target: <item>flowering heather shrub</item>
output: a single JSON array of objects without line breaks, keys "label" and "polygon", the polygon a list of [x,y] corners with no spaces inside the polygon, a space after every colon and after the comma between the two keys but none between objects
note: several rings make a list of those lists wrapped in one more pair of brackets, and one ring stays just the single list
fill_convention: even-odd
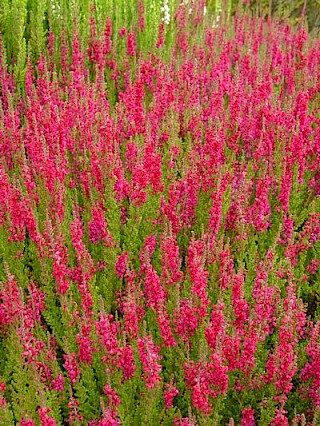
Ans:
[{"label": "flowering heather shrub", "polygon": [[320,42],[308,35],[302,26],[297,32],[287,25],[238,14],[231,23],[213,24],[204,1],[193,2],[189,11],[184,1],[173,11],[164,6],[159,32],[150,50],[142,49],[142,35],[148,22],[143,1],[138,1],[138,22],[112,30],[116,24],[109,16],[101,30],[92,16],[86,48],[75,29],[71,51],[63,33],[59,40],[49,32],[48,45],[34,66],[30,61],[25,75],[23,96],[2,52],[0,72],[0,418],[0,425],[235,425],[311,425],[320,422],[320,311],[319,307],[320,207],[320,134],[319,130]]}]

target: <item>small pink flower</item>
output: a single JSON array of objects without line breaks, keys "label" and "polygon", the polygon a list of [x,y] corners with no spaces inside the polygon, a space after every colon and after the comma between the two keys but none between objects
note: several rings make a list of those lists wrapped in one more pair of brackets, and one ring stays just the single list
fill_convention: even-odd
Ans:
[{"label": "small pink flower", "polygon": [[255,426],[254,411],[253,409],[249,408],[244,408],[242,411],[242,413],[241,426]]},{"label": "small pink flower", "polygon": [[36,426],[35,422],[33,420],[29,419],[23,419],[22,421],[21,419],[20,426]]},{"label": "small pink flower", "polygon": [[128,34],[127,43],[127,50],[128,56],[133,57],[136,55],[136,50],[137,46],[136,37],[134,33],[130,33]]},{"label": "small pink flower", "polygon": [[315,274],[317,272],[319,264],[319,260],[318,259],[314,259],[307,267],[307,271],[311,273],[311,274]]},{"label": "small pink flower", "polygon": [[146,386],[149,389],[151,389],[161,382],[161,378],[160,374],[162,367],[159,361],[163,358],[159,354],[160,348],[154,345],[151,335],[146,337],[138,340],[138,345],[142,368]]},{"label": "small pink flower", "polygon": [[43,407],[39,409],[39,415],[41,423],[42,426],[56,426],[56,422],[52,417],[48,417],[47,414],[50,413],[51,410],[52,409]]},{"label": "small pink flower", "polygon": [[163,392],[165,403],[166,409],[167,409],[171,408],[173,403],[173,398],[174,400],[175,396],[179,394],[179,392],[174,385],[170,385],[166,383],[165,386],[166,390]]},{"label": "small pink flower", "polygon": [[81,373],[76,358],[75,354],[71,353],[72,354],[64,354],[64,361],[65,359],[64,366],[65,368],[68,372],[68,376],[72,384],[75,384],[79,378]]},{"label": "small pink flower", "polygon": [[119,255],[115,266],[115,270],[118,277],[123,278],[125,274],[127,268],[127,264],[128,260],[129,257],[127,252],[124,253],[120,255]]},{"label": "small pink flower", "polygon": [[289,423],[288,419],[285,414],[287,413],[285,410],[281,409],[280,410],[276,410],[276,414],[274,419],[270,424],[270,426],[288,426],[289,424]]},{"label": "small pink flower", "polygon": [[64,390],[64,376],[61,374],[59,374],[56,379],[55,378],[52,382],[52,388],[57,391],[63,392]]},{"label": "small pink flower", "polygon": [[120,399],[118,395],[116,390],[111,388],[109,385],[105,385],[104,388],[104,392],[106,396],[107,394],[109,406],[110,405],[112,406],[116,406],[120,405]]}]

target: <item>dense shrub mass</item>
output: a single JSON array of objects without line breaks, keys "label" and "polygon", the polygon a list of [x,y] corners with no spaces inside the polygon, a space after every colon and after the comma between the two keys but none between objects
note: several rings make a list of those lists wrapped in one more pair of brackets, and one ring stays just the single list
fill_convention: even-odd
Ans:
[{"label": "dense shrub mass", "polygon": [[7,48],[2,48],[0,74],[0,424],[28,426],[81,425],[97,426],[130,425],[230,425],[253,426],[318,425],[320,421],[320,325],[319,317],[320,199],[320,41],[309,36],[303,26],[296,30],[285,24],[237,14],[230,24],[223,16],[215,21],[201,0],[192,5],[182,2],[174,10],[164,3],[155,41],[146,49],[144,34],[147,18],[141,1],[129,26],[115,29],[113,19],[107,16],[103,30],[99,30],[92,10],[86,44],[75,28],[71,43],[49,31],[47,47],[40,52],[37,63],[30,59],[25,70],[17,74],[9,61]]}]

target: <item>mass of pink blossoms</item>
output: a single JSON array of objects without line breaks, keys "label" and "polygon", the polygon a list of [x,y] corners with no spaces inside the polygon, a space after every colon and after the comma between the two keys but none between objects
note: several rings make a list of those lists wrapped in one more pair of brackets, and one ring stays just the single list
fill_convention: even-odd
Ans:
[{"label": "mass of pink blossoms", "polygon": [[[311,38],[302,26],[295,30],[285,24],[237,15],[232,24],[209,25],[203,14],[204,1],[200,1],[190,14],[182,3],[174,16],[176,32],[169,61],[165,54],[167,30],[162,22],[155,48],[151,53],[140,51],[139,36],[145,29],[143,2],[139,2],[139,19],[135,26],[115,32],[109,17],[101,35],[92,17],[88,49],[83,49],[76,31],[71,46],[49,34],[48,49],[35,64],[29,63],[25,77],[25,94],[21,94],[2,51],[0,67],[0,415],[8,424],[53,426],[62,424],[102,426],[121,425],[313,425],[320,421],[320,311],[319,307],[320,207],[320,40]],[[61,57],[58,64],[53,57],[60,45]],[[190,28],[202,35],[194,38]]]}]

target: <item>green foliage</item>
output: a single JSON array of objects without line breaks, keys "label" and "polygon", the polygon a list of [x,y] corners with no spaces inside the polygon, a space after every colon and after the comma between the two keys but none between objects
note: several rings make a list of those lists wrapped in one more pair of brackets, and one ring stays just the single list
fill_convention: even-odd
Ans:
[{"label": "green foliage", "polygon": [[[318,33],[320,26],[320,5],[319,0],[298,0],[294,1],[288,0],[250,0],[246,6],[247,9],[254,13],[264,17],[277,17],[287,19],[289,20],[291,24],[299,24],[303,21],[305,16],[309,30]],[[231,0],[233,13],[237,10],[242,2],[239,0]]]},{"label": "green foliage", "polygon": [[81,380],[74,385],[75,391],[75,395],[78,400],[80,404],[79,411],[84,418],[88,420],[92,420],[100,416],[101,414],[100,400],[101,390],[98,385],[97,377],[96,377],[92,366],[83,363],[81,366]]},{"label": "green foliage", "polygon": [[8,384],[8,388],[10,395],[8,401],[12,408],[16,422],[18,422],[27,414],[33,418],[36,418],[36,413],[38,405],[41,403],[37,378],[31,365],[24,365],[22,354],[23,350],[18,336],[16,333],[12,333],[6,340],[5,368],[3,374]]}]

